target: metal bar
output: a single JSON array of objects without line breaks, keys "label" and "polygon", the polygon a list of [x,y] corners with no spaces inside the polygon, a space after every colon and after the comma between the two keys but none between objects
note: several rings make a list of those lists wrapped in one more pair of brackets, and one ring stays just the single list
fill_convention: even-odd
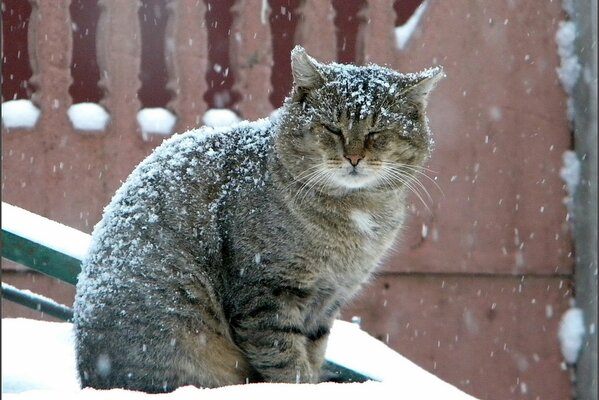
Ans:
[{"label": "metal bar", "polygon": [[71,284],[75,285],[77,281],[77,277],[81,269],[81,262],[77,259],[14,234],[3,229],[2,232],[2,257],[18,263],[50,276]]},{"label": "metal bar", "polygon": [[2,283],[1,291],[3,299],[15,302],[24,306],[66,321],[71,321],[73,318],[73,310],[68,307],[27,291],[20,290],[4,283]]},{"label": "metal bar", "polygon": [[322,372],[321,377],[324,381],[331,382],[345,383],[352,382],[365,382],[374,379],[350,369],[327,360],[326,359],[322,367]]}]

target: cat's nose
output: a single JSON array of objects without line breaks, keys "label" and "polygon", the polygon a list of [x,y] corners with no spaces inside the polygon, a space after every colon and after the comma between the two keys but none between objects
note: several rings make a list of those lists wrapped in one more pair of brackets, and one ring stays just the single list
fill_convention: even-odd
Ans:
[{"label": "cat's nose", "polygon": [[356,154],[352,155],[344,155],[344,159],[345,158],[350,162],[353,167],[357,166],[361,159],[362,161],[363,157],[363,156],[359,154]]}]

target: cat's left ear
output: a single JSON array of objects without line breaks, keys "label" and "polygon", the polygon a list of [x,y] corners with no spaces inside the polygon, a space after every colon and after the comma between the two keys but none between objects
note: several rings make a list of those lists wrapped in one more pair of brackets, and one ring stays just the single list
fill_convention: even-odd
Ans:
[{"label": "cat's left ear", "polygon": [[291,51],[291,66],[293,78],[294,79],[292,96],[295,101],[301,101],[305,94],[311,90],[321,87],[324,83],[324,79],[319,70],[320,64],[305,51],[304,48],[298,45]]},{"label": "cat's left ear", "polygon": [[438,66],[433,68],[428,69],[417,74],[413,82],[401,92],[411,103],[418,105],[423,110],[426,106],[428,97],[439,81],[446,76],[442,67]]}]

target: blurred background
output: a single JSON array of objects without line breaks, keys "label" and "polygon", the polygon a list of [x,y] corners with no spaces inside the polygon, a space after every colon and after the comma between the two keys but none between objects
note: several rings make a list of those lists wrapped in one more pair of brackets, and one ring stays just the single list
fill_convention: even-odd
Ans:
[{"label": "blurred background", "polygon": [[[409,228],[373,281],[343,313],[343,318],[359,320],[363,329],[429,371],[480,399],[597,399],[597,1],[590,1],[356,0],[6,0],[2,2],[2,200],[91,234],[110,198],[135,166],[169,135],[202,125],[225,125],[240,119],[264,118],[281,105],[291,86],[289,51],[298,43],[320,61],[386,65],[404,73],[443,64],[447,76],[431,96],[428,113],[436,147],[428,166],[430,179],[421,179],[431,197],[422,192],[426,206],[415,196],[411,199]],[[2,281],[72,305],[75,288],[2,259]],[[564,358],[562,350],[571,327],[560,322],[568,309],[582,312],[580,346]],[[2,317],[54,318],[2,300]]]}]

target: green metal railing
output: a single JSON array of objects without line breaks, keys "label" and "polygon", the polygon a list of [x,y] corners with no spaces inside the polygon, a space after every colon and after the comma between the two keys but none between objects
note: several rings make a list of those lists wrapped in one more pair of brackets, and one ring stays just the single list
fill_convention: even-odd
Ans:
[{"label": "green metal railing", "polygon": [[[77,276],[81,269],[80,265],[81,261],[75,258],[10,232],[2,228],[2,257],[67,283],[75,285],[77,281]],[[71,321],[73,316],[72,309],[49,299],[26,290],[22,290],[3,283],[1,291],[3,299],[11,301],[66,321]]]}]

